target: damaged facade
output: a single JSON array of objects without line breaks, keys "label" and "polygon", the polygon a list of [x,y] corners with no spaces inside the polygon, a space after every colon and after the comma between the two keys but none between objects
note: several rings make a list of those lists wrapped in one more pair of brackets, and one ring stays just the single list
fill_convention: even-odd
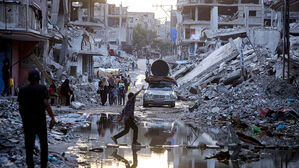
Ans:
[{"label": "damaged facade", "polygon": [[[4,60],[9,62],[10,70],[12,77],[14,80],[14,87],[16,88],[20,87],[27,82],[27,74],[29,70],[36,67],[36,66],[33,62],[29,57],[34,57],[43,62],[46,57],[45,49],[47,42],[49,38],[47,28],[47,5],[46,1],[30,0],[24,2],[16,1],[0,1],[0,9],[1,13],[0,18],[0,44],[1,48],[0,53],[0,68],[2,69],[3,64]],[[1,93],[4,85],[2,78],[2,72],[0,75],[0,83]],[[13,89],[12,92],[13,96],[16,89]]]},{"label": "damaged facade", "polygon": [[127,21],[128,27],[128,34],[127,43],[130,45],[134,44],[133,43],[133,32],[134,28],[138,26],[139,25],[144,29],[157,31],[156,25],[157,21],[154,17],[154,13],[150,12],[129,12],[128,15],[128,23]]},{"label": "damaged facade", "polygon": [[[184,53],[181,54],[185,59],[193,55],[198,55],[201,53],[205,52],[214,45],[215,41],[216,41],[221,44],[221,35],[217,35],[221,30],[226,29],[233,29],[245,32],[248,28],[262,26],[264,25],[264,7],[262,1],[258,0],[247,1],[241,0],[219,1],[212,0],[208,1],[204,0],[179,0],[177,6],[179,12],[177,28],[178,32],[178,38],[177,43],[180,47],[180,51]],[[214,41],[214,42],[210,43],[206,41]],[[233,36],[235,33],[228,35]],[[227,37],[223,39],[227,41]]]}]

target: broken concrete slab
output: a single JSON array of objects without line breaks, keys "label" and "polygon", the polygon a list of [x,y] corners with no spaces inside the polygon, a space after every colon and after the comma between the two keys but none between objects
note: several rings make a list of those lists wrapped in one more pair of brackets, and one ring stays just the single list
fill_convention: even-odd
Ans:
[{"label": "broken concrete slab", "polygon": [[[225,61],[229,60],[237,56],[238,55],[236,51],[235,53],[234,50],[231,45],[229,43],[219,48],[213,52],[207,57],[200,62],[192,71],[188,73],[183,77],[179,79],[178,78],[178,83],[181,85],[185,83],[189,82],[193,79],[206,73],[209,72],[215,68],[220,64]],[[242,40],[241,38],[238,38],[234,40],[234,43],[238,46],[236,47],[240,47]]]},{"label": "broken concrete slab", "polygon": [[241,76],[241,69],[236,70],[238,71],[234,71],[228,74],[221,79],[222,82],[226,85],[233,84],[234,82],[234,81],[238,80]]}]

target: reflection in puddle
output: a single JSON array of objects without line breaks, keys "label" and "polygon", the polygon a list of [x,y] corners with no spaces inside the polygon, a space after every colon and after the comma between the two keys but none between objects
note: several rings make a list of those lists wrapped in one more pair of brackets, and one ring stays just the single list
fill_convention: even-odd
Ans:
[{"label": "reflection in puddle", "polygon": [[[281,151],[269,152],[264,152],[263,158],[259,161],[244,163],[239,160],[232,163],[231,161],[227,164],[221,162],[216,159],[205,159],[221,151],[214,149],[207,149],[203,150],[198,148],[194,149],[188,149],[181,146],[186,145],[196,145],[203,143],[211,145],[215,145],[217,141],[214,139],[220,140],[225,139],[225,135],[220,136],[221,132],[217,129],[213,128],[209,129],[197,130],[180,122],[172,122],[174,123],[160,121],[142,122],[138,124],[138,140],[141,144],[146,145],[146,148],[132,148],[131,145],[133,134],[131,130],[128,134],[118,140],[121,145],[119,148],[107,147],[107,144],[114,144],[110,137],[123,129],[123,126],[116,122],[118,116],[114,115],[102,114],[98,116],[93,116],[90,126],[85,128],[79,128],[75,131],[80,137],[77,143],[77,150],[72,149],[72,153],[78,153],[78,160],[81,168],[89,167],[122,168],[126,167],[143,168],[188,168],[207,167],[211,168],[218,167],[278,167],[296,167],[298,158],[298,152],[294,151],[284,151],[282,156]],[[89,149],[104,148],[103,152],[90,152]],[[230,155],[234,155],[232,150]],[[222,150],[227,152],[227,149]]]}]

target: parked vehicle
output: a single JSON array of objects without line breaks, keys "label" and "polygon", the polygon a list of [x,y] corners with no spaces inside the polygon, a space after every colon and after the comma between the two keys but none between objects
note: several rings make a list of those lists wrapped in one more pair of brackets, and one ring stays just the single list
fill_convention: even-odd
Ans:
[{"label": "parked vehicle", "polygon": [[171,107],[175,107],[175,102],[177,98],[177,97],[173,89],[173,87],[175,84],[175,80],[172,78],[168,76],[169,72],[169,67],[167,63],[165,61],[161,60],[156,60],[152,65],[151,69],[152,75],[147,76],[145,80],[149,85],[145,92],[143,96],[143,105],[144,107],[148,107],[150,105],[168,105]]},{"label": "parked vehicle", "polygon": [[171,107],[175,107],[176,96],[174,91],[173,88],[173,84],[169,82],[162,82],[158,83],[150,83],[144,94],[143,99],[143,105],[144,107],[148,107],[150,105],[168,105]]}]

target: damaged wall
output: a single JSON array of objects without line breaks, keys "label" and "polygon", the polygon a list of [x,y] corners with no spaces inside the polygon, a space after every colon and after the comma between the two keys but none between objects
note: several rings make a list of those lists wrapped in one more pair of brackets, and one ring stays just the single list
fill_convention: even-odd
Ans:
[{"label": "damaged wall", "polygon": [[274,54],[279,43],[280,39],[280,33],[278,30],[260,29],[250,29],[247,33],[247,34],[249,38],[253,44],[254,45],[258,47],[264,47],[269,49],[270,50],[272,54]]}]

